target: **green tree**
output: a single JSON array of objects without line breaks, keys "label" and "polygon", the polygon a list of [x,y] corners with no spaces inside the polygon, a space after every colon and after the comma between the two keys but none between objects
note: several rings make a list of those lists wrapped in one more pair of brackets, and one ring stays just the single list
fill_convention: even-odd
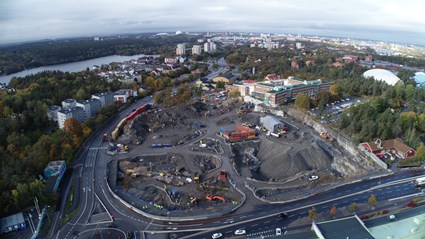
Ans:
[{"label": "green tree", "polygon": [[309,97],[305,94],[303,93],[301,93],[297,95],[295,101],[295,105],[300,108],[306,110],[310,109],[310,101]]},{"label": "green tree", "polygon": [[423,143],[419,143],[421,144],[417,147],[415,155],[416,160],[420,162],[424,162],[423,161],[425,158],[425,145]]},{"label": "green tree", "polygon": [[237,90],[233,90],[229,92],[228,93],[228,97],[231,98],[235,98],[240,97],[240,92]]},{"label": "green tree", "polygon": [[216,88],[219,89],[224,89],[225,87],[225,82],[223,81],[218,81],[216,84]]},{"label": "green tree", "polygon": [[331,85],[330,89],[330,93],[334,95],[336,95],[340,97],[344,96],[343,95],[343,88],[338,84],[334,84],[332,85]]}]

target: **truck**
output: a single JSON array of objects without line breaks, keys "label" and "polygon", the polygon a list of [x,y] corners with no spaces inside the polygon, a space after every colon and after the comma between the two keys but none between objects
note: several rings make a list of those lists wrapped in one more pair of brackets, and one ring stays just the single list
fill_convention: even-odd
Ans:
[{"label": "truck", "polygon": [[421,187],[425,186],[425,177],[423,177],[415,179],[414,184],[415,182],[416,187]]}]

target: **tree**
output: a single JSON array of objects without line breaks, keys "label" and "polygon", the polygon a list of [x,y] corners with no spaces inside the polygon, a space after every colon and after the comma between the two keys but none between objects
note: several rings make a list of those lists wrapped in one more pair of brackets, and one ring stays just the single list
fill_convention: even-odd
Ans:
[{"label": "tree", "polygon": [[233,90],[229,92],[228,95],[229,98],[236,98],[240,96],[240,92],[237,90]]},{"label": "tree", "polygon": [[348,206],[348,210],[352,213],[354,213],[358,208],[358,204],[354,202],[352,203]]},{"label": "tree", "polygon": [[371,206],[375,206],[377,202],[377,200],[375,196],[375,195],[372,194],[369,198],[368,200],[368,204]]},{"label": "tree", "polygon": [[216,88],[219,89],[224,89],[225,87],[225,82],[223,81],[218,81],[216,84]]},{"label": "tree", "polygon": [[343,88],[338,84],[333,84],[332,86],[331,84],[330,91],[332,95],[336,95],[340,97],[344,96],[343,95]]},{"label": "tree", "polygon": [[330,209],[330,216],[333,218],[335,216],[336,212],[336,206],[335,205],[331,207],[333,208]]},{"label": "tree", "polygon": [[317,216],[317,212],[315,207],[313,207],[309,210],[308,211],[308,217],[311,219],[315,218]]},{"label": "tree", "polygon": [[417,149],[415,154],[415,158],[419,161],[423,161],[425,158],[425,146],[422,142]]},{"label": "tree", "polygon": [[295,101],[295,105],[300,108],[306,110],[310,109],[310,101],[309,97],[305,94],[303,93],[301,93],[297,95]]}]

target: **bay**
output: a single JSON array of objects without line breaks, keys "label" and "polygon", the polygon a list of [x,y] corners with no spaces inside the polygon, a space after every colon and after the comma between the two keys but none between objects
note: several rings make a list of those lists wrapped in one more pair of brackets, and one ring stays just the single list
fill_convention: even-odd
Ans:
[{"label": "bay", "polygon": [[29,75],[34,74],[45,71],[52,71],[56,70],[66,72],[79,72],[85,70],[88,66],[91,70],[94,64],[99,66],[103,64],[109,64],[113,62],[122,62],[140,58],[148,55],[142,55],[122,56],[118,55],[114,55],[103,57],[96,58],[88,60],[81,61],[68,63],[53,65],[39,67],[26,70],[8,75],[4,76],[0,76],[0,83],[4,83],[8,84],[13,77],[23,77]]}]

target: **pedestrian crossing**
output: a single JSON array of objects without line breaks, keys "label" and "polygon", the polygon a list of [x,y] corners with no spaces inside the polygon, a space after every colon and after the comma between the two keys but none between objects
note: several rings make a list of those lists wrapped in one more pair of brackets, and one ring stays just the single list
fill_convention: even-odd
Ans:
[{"label": "pedestrian crossing", "polygon": [[247,239],[257,239],[261,238],[259,239],[266,238],[276,236],[276,230],[273,229],[271,230],[264,231],[252,233],[251,234],[247,234]]}]

